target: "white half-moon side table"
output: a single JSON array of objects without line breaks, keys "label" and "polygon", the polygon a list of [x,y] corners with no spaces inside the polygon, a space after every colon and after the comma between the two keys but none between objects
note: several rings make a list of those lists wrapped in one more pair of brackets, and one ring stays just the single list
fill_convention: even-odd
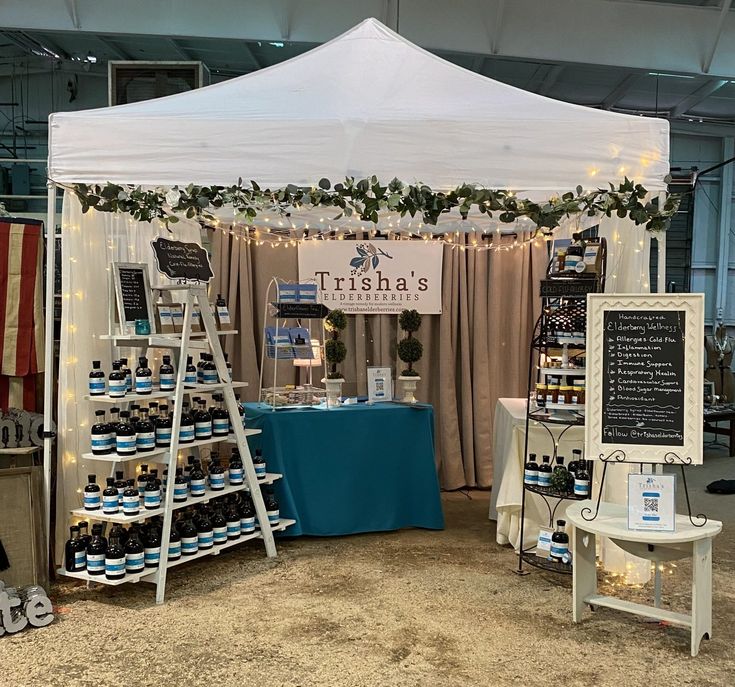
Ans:
[{"label": "white half-moon side table", "polygon": [[[702,527],[694,527],[687,516],[676,515],[676,532],[631,531],[627,526],[627,506],[601,502],[597,517],[589,522],[580,515],[583,509],[588,508],[594,513],[595,504],[590,501],[582,501],[569,506],[565,517],[574,527],[573,593],[573,622],[580,622],[585,605],[593,607],[606,607],[646,617],[653,618],[691,629],[691,656],[697,656],[702,637],[712,637],[712,586],[711,582],[712,540],[722,529],[722,522],[710,520]],[[681,614],[655,607],[597,594],[596,549],[597,535],[607,537],[629,553],[654,562],[666,561],[689,557],[693,558],[691,615]]]}]

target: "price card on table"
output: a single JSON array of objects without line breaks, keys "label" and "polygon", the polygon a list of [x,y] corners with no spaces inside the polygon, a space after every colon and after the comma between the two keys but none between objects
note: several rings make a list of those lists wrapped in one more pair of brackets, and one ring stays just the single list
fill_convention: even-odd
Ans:
[{"label": "price card on table", "polygon": [[675,493],[676,479],[675,475],[651,474],[629,474],[628,479],[628,530],[675,532]]}]

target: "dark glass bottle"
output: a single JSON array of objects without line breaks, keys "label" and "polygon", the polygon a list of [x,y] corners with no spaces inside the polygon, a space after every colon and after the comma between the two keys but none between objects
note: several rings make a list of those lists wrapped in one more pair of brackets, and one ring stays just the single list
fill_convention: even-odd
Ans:
[{"label": "dark glass bottle", "polygon": [[213,533],[213,540],[215,545],[222,545],[228,540],[227,521],[220,508],[215,508],[211,518],[211,522]]},{"label": "dark glass bottle", "polygon": [[96,482],[96,475],[90,474],[88,477],[88,484],[84,487],[83,494],[84,510],[91,511],[99,510],[101,506],[101,490],[99,486]]},{"label": "dark glass bottle", "polygon": [[225,351],[224,355],[228,376],[229,381],[233,381],[233,368],[232,364],[229,360],[228,355]]},{"label": "dark glass bottle", "polygon": [[255,518],[256,514],[253,502],[250,494],[247,493],[242,495],[240,502],[239,509],[241,534],[249,534],[255,532]]},{"label": "dark glass bottle", "polygon": [[544,454],[542,463],[538,465],[538,486],[548,488],[551,486],[551,480],[552,468],[550,464],[550,456]]},{"label": "dark glass bottle", "polygon": [[202,508],[198,514],[196,521],[196,525],[199,550],[205,550],[213,547],[214,539],[212,524],[207,511]]},{"label": "dark glass bottle", "polygon": [[569,556],[569,537],[565,530],[566,522],[563,520],[557,520],[557,530],[552,534],[550,555],[552,559],[560,561],[567,562],[565,559]]},{"label": "dark glass bottle", "polygon": [[194,415],[195,427],[195,438],[199,440],[211,439],[213,427],[212,425],[212,418],[206,407],[206,401],[202,400],[199,402],[199,406]]},{"label": "dark glass bottle", "polygon": [[240,421],[244,429],[246,424],[245,417],[245,409],[244,405],[240,401],[240,395],[235,393],[235,398],[237,403],[238,411],[240,417]]},{"label": "dark glass bottle", "polygon": [[160,562],[161,542],[161,533],[159,527],[151,526],[148,530],[144,545],[144,552],[145,568],[154,568],[158,567]]},{"label": "dark glass bottle", "polygon": [[90,431],[91,439],[91,449],[93,454],[98,455],[105,455],[114,452],[114,435],[109,424],[105,419],[105,410],[97,410],[95,413],[96,422],[92,426]]},{"label": "dark glass bottle", "polygon": [[587,465],[588,461],[580,461],[580,466],[578,469],[574,479],[574,494],[578,497],[590,497],[591,481],[591,477],[588,471]]},{"label": "dark glass bottle", "polygon": [[138,515],[140,507],[140,498],[139,493],[135,485],[135,480],[131,478],[127,480],[127,486],[123,493],[123,514],[129,516]]},{"label": "dark glass bottle", "polygon": [[188,483],[186,479],[183,475],[183,469],[180,467],[176,467],[176,474],[174,480],[174,484],[173,501],[176,503],[184,503],[188,498]]},{"label": "dark glass bottle", "polygon": [[156,447],[169,447],[171,443],[172,427],[172,421],[168,414],[168,405],[162,404],[159,409],[161,414],[157,419],[155,423]]},{"label": "dark glass bottle", "polygon": [[160,508],[161,502],[161,489],[154,474],[150,474],[144,490],[144,508],[147,510],[154,510]]},{"label": "dark glass bottle", "polygon": [[272,488],[263,489],[263,496],[267,515],[269,524],[272,528],[278,526],[280,518],[279,504]]},{"label": "dark glass bottle", "polygon": [[105,557],[107,549],[106,542],[102,539],[100,530],[93,528],[93,533],[92,538],[87,547],[86,555],[87,565],[87,570],[90,575],[101,575],[105,574]]},{"label": "dark glass bottle", "polygon": [[113,451],[114,453],[115,436],[118,426],[120,422],[120,408],[116,407],[111,407],[109,413],[110,411],[110,419],[109,423],[110,429],[113,435]]},{"label": "dark glass bottle", "polygon": [[143,453],[155,450],[155,429],[152,422],[148,419],[148,410],[144,408],[140,411],[141,414],[136,426],[136,450]]},{"label": "dark glass bottle", "polygon": [[92,361],[92,369],[89,374],[89,394],[92,396],[104,395],[106,392],[106,384],[105,375],[101,368],[101,361]]},{"label": "dark glass bottle", "polygon": [[149,474],[148,471],[148,464],[140,464],[140,472],[137,478],[137,488],[140,500],[143,501],[145,494],[145,488],[148,481]]},{"label": "dark glass bottle", "polygon": [[120,361],[115,361],[112,365],[113,368],[108,377],[108,396],[115,398],[123,398],[126,394],[126,386],[125,375],[121,370],[121,365]]},{"label": "dark glass bottle", "polygon": [[136,440],[137,436],[135,430],[129,422],[129,411],[121,411],[120,416],[121,420],[116,429],[116,450],[118,455],[131,456],[136,454]]},{"label": "dark glass bottle", "polygon": [[267,468],[265,459],[263,458],[261,449],[255,449],[255,455],[252,460],[255,471],[256,476],[258,480],[265,479],[267,474]]},{"label": "dark glass bottle", "polygon": [[223,396],[220,394],[214,394],[213,398],[215,405],[211,412],[212,426],[212,436],[226,436],[230,433],[229,414],[222,404],[223,400]]},{"label": "dark glass bottle", "polygon": [[148,366],[148,358],[142,355],[139,359],[139,364],[135,373],[135,393],[137,394],[146,395],[152,393],[152,374],[151,370]]},{"label": "dark glass bottle", "polygon": [[79,526],[80,538],[84,545],[85,549],[91,541],[91,536],[89,533],[89,523],[86,521],[81,521],[76,524]]},{"label": "dark glass bottle", "polygon": [[106,487],[102,493],[102,506],[104,514],[115,514],[119,512],[119,495],[116,487],[115,486],[115,481],[113,477],[108,477],[106,480]]},{"label": "dark glass bottle", "polygon": [[534,486],[538,485],[538,473],[539,467],[536,461],[536,453],[531,453],[524,467],[524,484]]},{"label": "dark glass bottle", "polygon": [[167,560],[172,561],[180,559],[182,554],[181,538],[176,528],[172,525],[170,532]]},{"label": "dark glass bottle", "polygon": [[161,391],[171,391],[175,389],[176,385],[176,379],[174,367],[171,364],[171,357],[165,354],[162,358],[162,363],[159,368],[159,387]]},{"label": "dark glass bottle", "polygon": [[140,530],[136,523],[131,529],[130,535],[125,545],[125,568],[127,573],[139,573],[143,571],[145,566],[144,557],[144,547],[141,541],[141,535]]},{"label": "dark glass bottle", "polygon": [[157,419],[160,417],[159,412],[159,405],[157,401],[151,401],[148,405],[148,417],[151,423],[155,426]]},{"label": "dark glass bottle", "polygon": [[129,421],[137,433],[137,427],[139,420],[139,414],[140,406],[137,404],[130,404],[130,414]]},{"label": "dark glass bottle", "polygon": [[115,487],[118,493],[118,497],[119,507],[122,508],[123,500],[123,493],[127,485],[127,483],[124,477],[124,471],[115,471]]},{"label": "dark glass bottle", "polygon": [[196,554],[198,551],[198,535],[196,526],[193,523],[190,517],[186,516],[180,522],[179,533],[181,540],[181,547],[182,555],[185,556]]},{"label": "dark glass bottle", "polygon": [[108,543],[103,533],[103,526],[101,523],[97,523],[92,526],[92,536],[98,535],[106,548]]},{"label": "dark glass bottle", "polygon": [[204,362],[201,369],[201,383],[206,384],[218,384],[219,379],[216,366],[213,360],[213,356],[210,354],[205,354]]},{"label": "dark glass bottle", "polygon": [[228,503],[225,514],[227,533],[227,538],[230,540],[237,540],[240,536],[240,515],[236,504],[234,500],[232,500]]},{"label": "dark glass bottle", "polygon": [[195,421],[189,409],[189,402],[183,402],[180,422],[179,443],[183,444],[192,443],[195,439]]},{"label": "dark glass bottle", "polygon": [[207,354],[203,352],[200,354],[200,358],[198,362],[196,367],[197,373],[197,383],[199,384],[203,383],[202,380],[202,370],[205,360]]},{"label": "dark glass bottle", "polygon": [[225,487],[225,470],[221,463],[220,458],[213,451],[209,469],[209,486],[212,491],[222,491]]},{"label": "dark glass bottle", "polygon": [[121,543],[124,548],[125,545],[129,537],[129,532],[120,524],[116,523],[112,525],[109,535],[110,537],[115,536],[119,537]]},{"label": "dark glass bottle", "polygon": [[193,364],[192,360],[192,356],[187,356],[187,362],[186,366],[184,383],[187,385],[195,385],[197,382],[197,368]]},{"label": "dark glass bottle", "polygon": [[239,485],[243,484],[244,476],[243,464],[239,454],[239,450],[235,447],[232,451],[229,462],[228,472],[229,484],[232,485]]},{"label": "dark glass bottle", "polygon": [[569,463],[567,467],[569,473],[574,477],[580,466],[582,453],[580,449],[574,449],[572,452],[572,459]]},{"label": "dark glass bottle", "polygon": [[79,572],[86,570],[86,551],[84,543],[80,538],[79,533],[79,527],[75,525],[70,527],[70,538],[65,545],[65,568],[67,572]]},{"label": "dark glass bottle", "polygon": [[201,467],[201,464],[199,460],[195,460],[190,473],[190,493],[191,497],[199,497],[204,496],[206,489],[206,482],[204,473]]},{"label": "dark glass bottle", "polygon": [[133,379],[132,370],[128,366],[128,358],[120,358],[121,368],[121,372],[125,375],[126,390],[128,393],[133,391]]},{"label": "dark glass bottle", "polygon": [[118,580],[125,578],[126,555],[119,537],[115,536],[111,533],[105,557],[105,575],[108,580]]}]

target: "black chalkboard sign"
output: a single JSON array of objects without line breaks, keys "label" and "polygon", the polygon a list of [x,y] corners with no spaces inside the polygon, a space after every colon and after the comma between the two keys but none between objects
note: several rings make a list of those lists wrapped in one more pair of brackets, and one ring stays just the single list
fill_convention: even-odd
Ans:
[{"label": "black chalkboard sign", "polygon": [[330,312],[328,308],[322,304],[318,303],[274,303],[278,317],[283,318],[312,319],[324,319]]},{"label": "black chalkboard sign", "polygon": [[160,237],[151,242],[159,271],[171,279],[184,283],[193,282],[208,282],[213,276],[212,270],[207,252],[196,243],[189,243],[171,240]]},{"label": "black chalkboard sign", "polygon": [[621,444],[683,446],[685,431],[685,355],[686,310],[617,310],[611,309],[604,312],[602,344],[603,375],[598,383],[602,384],[601,440],[603,444]]},{"label": "black chalkboard sign", "polygon": [[123,323],[134,325],[136,320],[148,320],[152,328],[154,323],[151,299],[152,294],[149,282],[148,265],[141,263],[113,263],[113,271],[118,307],[119,318]]}]

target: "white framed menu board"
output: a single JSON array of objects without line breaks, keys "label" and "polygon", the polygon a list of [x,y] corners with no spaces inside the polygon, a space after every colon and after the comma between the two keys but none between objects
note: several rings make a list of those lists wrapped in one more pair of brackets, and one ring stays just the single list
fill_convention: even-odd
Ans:
[{"label": "white framed menu board", "polygon": [[664,463],[673,462],[702,463],[703,398],[704,294],[591,294],[587,295],[586,382],[586,408],[585,445],[587,458],[608,457],[615,452],[624,452],[626,462]]}]

